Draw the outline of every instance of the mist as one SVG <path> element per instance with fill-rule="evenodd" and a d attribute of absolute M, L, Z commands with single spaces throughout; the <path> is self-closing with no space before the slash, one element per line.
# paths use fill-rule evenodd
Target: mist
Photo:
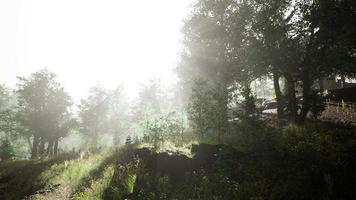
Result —
<path fill-rule="evenodd" d="M 0 199 L 49 199 L 113 199 L 215 200 L 244 199 L 355 199 L 356 139 L 356 26 L 356 3 L 351 0 L 275 0 L 271 1 L 247 0 L 156 0 L 149 1 L 81 0 L 5 0 L 0 3 Z"/>

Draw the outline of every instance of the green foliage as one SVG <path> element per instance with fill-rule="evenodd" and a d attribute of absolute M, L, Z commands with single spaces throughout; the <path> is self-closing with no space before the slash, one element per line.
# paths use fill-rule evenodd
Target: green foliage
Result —
<path fill-rule="evenodd" d="M 159 113 L 163 112 L 165 107 L 165 103 L 163 100 L 162 87 L 160 81 L 160 80 L 155 79 L 151 79 L 146 85 L 142 85 L 142 87 L 139 92 L 138 107 L 137 114 L 141 116 L 141 112 L 145 112 L 144 110 L 147 108 L 152 109 L 154 113 Z"/>
<path fill-rule="evenodd" d="M 44 151 L 44 145 L 48 140 L 50 148 L 48 148 L 49 153 L 53 153 L 53 147 L 56 154 L 57 150 L 57 146 L 54 143 L 58 144 L 59 138 L 64 137 L 68 132 L 69 126 L 67 126 L 71 119 L 71 114 L 68 108 L 72 105 L 71 98 L 57 80 L 56 75 L 45 69 L 34 73 L 27 77 L 18 77 L 18 83 L 16 92 L 18 96 L 18 119 L 20 123 L 25 129 L 24 133 L 29 137 L 33 136 L 33 140 L 32 157 L 36 157 L 38 153 L 43 155 Z"/>
<path fill-rule="evenodd" d="M 15 139 L 10 140 L 12 141 L 12 147 L 14 154 L 14 159 L 19 160 L 26 159 L 30 158 L 31 151 L 29 150 L 31 149 L 30 145 L 26 139 L 22 137 L 19 137 Z"/>
<path fill-rule="evenodd" d="M 81 101 L 79 114 L 80 118 L 80 132 L 86 136 L 85 138 L 87 141 L 89 146 L 96 148 L 99 137 L 99 135 L 107 131 L 107 127 L 109 99 L 108 95 L 104 88 L 98 85 L 89 89 L 89 96 Z"/>
<path fill-rule="evenodd" d="M 203 170 L 194 173 L 190 179 L 183 186 L 182 184 L 183 191 L 182 193 L 178 192 L 173 194 L 173 198 L 182 199 L 201 199 L 201 200 L 205 199 L 209 200 L 218 199 L 240 199 L 239 196 L 240 191 L 239 190 L 239 186 L 237 182 L 231 180 L 227 177 L 217 173 L 211 174 L 206 174 Z"/>
<path fill-rule="evenodd" d="M 181 115 L 175 112 L 167 113 L 157 113 L 149 107 L 145 107 L 147 108 L 142 112 L 139 123 L 141 129 L 144 135 L 144 139 L 148 142 L 152 142 L 154 145 L 154 149 L 158 149 L 161 144 L 165 141 L 170 139 L 178 143 L 182 143 L 183 137 L 183 133 L 186 127 L 186 123 L 183 115 Z"/>
<path fill-rule="evenodd" d="M 196 129 L 197 133 L 201 138 L 202 139 L 208 130 L 210 126 L 210 122 L 209 118 L 211 115 L 211 100 L 212 98 L 209 91 L 209 87 L 208 82 L 202 79 L 199 79 L 195 80 L 194 85 L 192 88 L 192 94 L 190 98 L 190 103 L 188 107 L 188 114 L 189 119 L 193 122 L 192 126 Z"/>
<path fill-rule="evenodd" d="M 354 75 L 355 58 L 354 54 L 355 44 L 355 27 L 352 19 L 354 4 L 349 1 L 292 1 L 278 0 L 260 1 L 256 0 L 238 1 L 224 0 L 220 1 L 208 0 L 201 0 L 194 3 L 192 12 L 186 20 L 183 29 L 185 47 L 178 73 L 186 88 L 186 93 L 190 93 L 189 88 L 194 88 L 194 77 L 202 77 L 210 81 L 215 85 L 223 83 L 225 90 L 236 83 L 242 84 L 249 83 L 255 79 L 270 75 L 277 79 L 281 77 L 286 79 L 287 99 L 290 119 L 303 121 L 311 108 L 310 104 L 315 104 L 311 93 L 314 81 L 331 75 L 340 74 Z M 296 83 L 301 83 L 302 87 L 303 103 L 299 117 L 298 112 L 299 107 L 296 101 Z M 317 114 L 321 108 L 317 106 L 312 111 Z M 280 92 L 279 86 L 275 86 L 276 93 Z M 283 113 L 283 108 L 278 110 Z M 284 116 L 281 112 L 279 116 Z"/>
<path fill-rule="evenodd" d="M 246 153 L 246 155 L 239 160 L 241 173 L 239 176 L 239 194 L 242 199 L 257 197 L 264 199 L 322 199 L 333 198 L 337 199 L 348 198 L 355 195 L 352 189 L 352 184 L 354 167 L 356 163 L 354 159 L 356 145 L 355 130 L 350 128 L 317 122 L 309 122 L 303 125 L 290 124 L 282 128 L 275 128 L 268 126 L 263 122 L 250 119 L 241 122 L 235 126 L 236 133 L 223 136 L 223 141 Z M 228 159 L 222 162 L 227 163 Z"/>
<path fill-rule="evenodd" d="M 132 142 L 131 136 L 129 136 L 131 135 L 127 136 L 125 143 L 126 145 L 130 145 Z"/>
<path fill-rule="evenodd" d="M 0 111 L 8 110 L 9 109 L 13 108 L 16 103 L 16 99 L 14 95 L 10 90 L 10 89 L 5 86 L 0 84 Z"/>
<path fill-rule="evenodd" d="M 233 117 L 238 119 L 241 120 L 245 120 L 248 118 L 253 118 L 257 119 L 259 116 L 259 112 L 256 104 L 256 100 L 252 93 L 251 87 L 250 87 L 249 83 L 245 83 L 245 84 L 237 86 L 239 88 L 238 91 L 235 96 L 236 102 L 235 101 L 236 108 L 232 108 L 233 112 Z"/>
<path fill-rule="evenodd" d="M 310 103 L 311 108 L 310 109 L 314 119 L 317 119 L 322 113 L 325 110 L 326 106 L 326 98 L 322 95 L 324 94 L 317 93 L 316 91 L 312 91 Z"/>
<path fill-rule="evenodd" d="M 122 178 L 124 179 L 123 184 L 124 188 L 126 188 L 127 193 L 130 193 L 128 194 L 132 193 L 134 188 L 136 179 L 136 175 L 134 174 L 128 174 L 124 177 Z"/>
<path fill-rule="evenodd" d="M 14 109 L 8 109 L 0 111 L 0 132 L 2 132 L 8 137 L 15 138 L 20 135 L 21 135 L 20 133 L 24 131 L 18 122 L 16 117 L 16 113 Z"/>
<path fill-rule="evenodd" d="M 114 141 L 114 145 L 118 146 L 119 145 L 121 140 L 124 140 L 124 137 L 131 127 L 132 122 L 131 121 L 131 117 L 129 114 L 129 105 L 127 101 L 127 98 L 125 94 L 124 87 L 121 85 L 114 90 L 110 92 L 109 93 L 110 98 L 109 102 L 108 113 L 108 117 L 107 128 L 111 135 L 113 135 Z"/>
<path fill-rule="evenodd" d="M 10 160 L 14 155 L 14 151 L 12 146 L 9 140 L 7 139 L 3 140 L 2 139 L 0 146 L 0 159 L 3 160 Z"/>

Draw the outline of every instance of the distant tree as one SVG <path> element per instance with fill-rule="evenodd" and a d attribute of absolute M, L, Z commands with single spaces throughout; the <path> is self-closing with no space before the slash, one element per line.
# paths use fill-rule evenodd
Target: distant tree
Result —
<path fill-rule="evenodd" d="M 119 145 L 120 143 L 120 138 L 122 138 L 128 131 L 131 125 L 131 117 L 129 114 L 129 107 L 123 86 L 122 85 L 117 87 L 114 91 L 110 92 L 110 97 L 108 115 L 109 115 L 108 124 L 108 128 L 112 135 L 113 135 L 114 141 L 114 145 Z"/>
<path fill-rule="evenodd" d="M 142 112 L 147 108 L 151 109 L 156 113 L 160 113 L 164 111 L 165 106 L 165 102 L 163 96 L 162 87 L 159 79 L 152 79 L 146 84 L 141 86 L 139 93 L 138 99 L 138 103 L 136 113 L 137 116 L 140 116 L 141 111 Z"/>
<path fill-rule="evenodd" d="M 125 145 L 126 143 L 126 145 L 130 145 L 132 142 L 131 136 L 130 135 L 126 137 Z"/>
<path fill-rule="evenodd" d="M 158 143 L 163 140 L 163 136 L 166 134 L 165 129 L 164 120 L 165 116 L 168 111 L 166 98 L 164 97 L 160 80 L 155 79 L 151 79 L 148 83 L 142 86 L 139 92 L 138 101 L 136 108 L 135 106 L 134 117 L 137 122 L 139 130 L 145 137 L 154 142 L 155 146 L 158 147 Z"/>
<path fill-rule="evenodd" d="M 89 144 L 92 148 L 97 148 L 97 146 L 100 134 L 102 134 L 107 131 L 108 115 L 109 103 L 110 99 L 108 94 L 104 88 L 99 85 L 97 85 L 89 89 L 89 95 L 86 99 L 82 99 L 79 107 L 80 127 L 80 131 L 85 137 Z"/>
<path fill-rule="evenodd" d="M 11 107 L 12 107 L 15 102 L 13 96 L 10 91 L 6 86 L 2 85 L 0 85 L 0 111 L 6 110 Z"/>
<path fill-rule="evenodd" d="M 15 95 L 11 93 L 9 89 L 2 85 L 0 85 L 0 133 L 3 132 L 7 138 L 17 136 L 19 132 L 19 128 L 20 128 L 16 120 L 16 107 L 15 109 L 16 104 L 16 100 L 14 96 Z"/>
<path fill-rule="evenodd" d="M 22 132 L 26 130 L 22 130 L 18 122 L 17 121 L 16 114 L 15 110 L 11 109 L 6 109 L 8 110 L 0 111 L 0 133 L 4 133 L 6 138 L 15 138 L 19 136 L 20 136 L 21 131 Z"/>
<path fill-rule="evenodd" d="M 18 77 L 18 83 L 16 92 L 18 96 L 18 119 L 22 126 L 26 128 L 25 134 L 28 134 L 32 136 L 32 148 L 31 157 L 34 158 L 45 153 L 45 143 L 54 143 L 58 144 L 58 141 L 64 134 L 57 131 L 70 116 L 69 108 L 72 104 L 70 97 L 61 85 L 56 79 L 56 75 L 45 69 L 34 73 L 27 77 Z"/>

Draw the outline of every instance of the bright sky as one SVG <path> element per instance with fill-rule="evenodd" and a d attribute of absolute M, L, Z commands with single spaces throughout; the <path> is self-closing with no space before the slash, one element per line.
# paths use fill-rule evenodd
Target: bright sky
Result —
<path fill-rule="evenodd" d="M 45 0 L 0 0 L 0 82 L 12 87 L 15 85 L 17 75 L 27 75 L 39 69 L 46 67 L 59 75 L 59 79 L 77 100 L 85 95 L 90 87 L 99 82 L 107 88 L 113 88 L 121 82 L 125 83 L 130 95 L 134 95 L 141 84 L 153 77 L 162 79 L 163 83 L 170 83 L 174 81 L 175 77 L 172 71 L 178 61 L 181 35 L 180 30 L 183 19 L 188 13 L 191 0 Z"/>

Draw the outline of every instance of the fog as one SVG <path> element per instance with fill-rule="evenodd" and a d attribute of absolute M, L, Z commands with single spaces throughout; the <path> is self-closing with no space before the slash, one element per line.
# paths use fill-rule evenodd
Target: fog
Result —
<path fill-rule="evenodd" d="M 76 100 L 86 95 L 90 86 L 94 85 L 99 82 L 106 88 L 112 89 L 120 83 L 125 83 L 130 96 L 135 96 L 141 84 L 152 78 L 161 79 L 164 84 L 171 84 L 177 79 L 172 70 L 176 67 L 181 47 L 181 33 L 182 21 L 189 11 L 188 6 L 191 2 L 187 0 L 177 0 L 173 1 L 157 0 L 150 1 L 142 0 L 138 1 L 98 0 L 65 0 L 61 1 L 49 0 L 6 0 L 0 2 L 0 56 L 0 82 L 6 83 L 11 87 L 15 86 L 16 76 L 28 75 L 33 72 L 45 67 L 57 74 L 59 79 Z"/>
<path fill-rule="evenodd" d="M 110 200 L 187 200 L 277 199 L 330 200 L 337 199 L 356 200 L 356 0 L 350 0 L 87 0 L 0 0 L 0 199 L 13 200 L 23 199 L 34 200 L 83 200 L 87 199 Z"/>

